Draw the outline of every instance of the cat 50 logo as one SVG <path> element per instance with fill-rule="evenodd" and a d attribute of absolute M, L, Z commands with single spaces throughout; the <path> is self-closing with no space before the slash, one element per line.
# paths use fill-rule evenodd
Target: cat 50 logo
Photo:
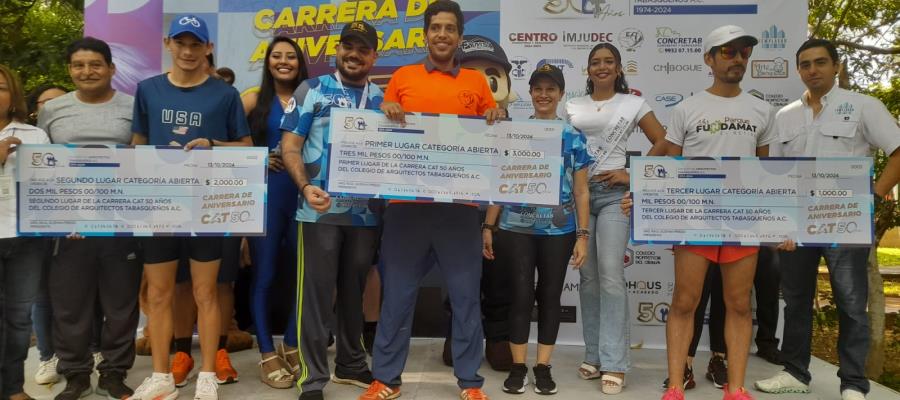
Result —
<path fill-rule="evenodd" d="M 648 325 L 666 324 L 668 317 L 670 304 L 666 303 L 662 303 L 642 302 L 638 304 L 637 321 Z"/>
<path fill-rule="evenodd" d="M 367 124 L 364 118 L 360 117 L 353 117 L 347 116 L 349 117 L 345 117 L 344 124 L 344 129 L 351 130 L 365 131 L 367 127 Z"/>

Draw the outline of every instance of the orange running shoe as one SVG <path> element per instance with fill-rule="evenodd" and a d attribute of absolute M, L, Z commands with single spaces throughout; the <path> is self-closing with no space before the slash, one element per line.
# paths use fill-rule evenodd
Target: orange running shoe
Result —
<path fill-rule="evenodd" d="M 479 388 L 469 388 L 463 390 L 460 394 L 460 400 L 489 400 L 489 397 Z"/>
<path fill-rule="evenodd" d="M 184 387 L 188 382 L 188 377 L 194 366 L 194 361 L 188 352 L 176 352 L 172 362 L 170 370 L 174 379 L 174 383 L 176 387 Z"/>
<path fill-rule="evenodd" d="M 238 373 L 233 367 L 226 349 L 219 349 L 216 354 L 215 366 L 216 380 L 219 385 L 234 383 L 238 382 Z"/>
<path fill-rule="evenodd" d="M 359 396 L 358 400 L 386 400 L 398 398 L 401 395 L 399 387 L 391 388 L 378 380 L 374 380 L 363 394 Z"/>

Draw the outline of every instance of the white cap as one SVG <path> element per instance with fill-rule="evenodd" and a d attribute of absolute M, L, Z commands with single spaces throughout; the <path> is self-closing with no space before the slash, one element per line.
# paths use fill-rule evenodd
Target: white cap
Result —
<path fill-rule="evenodd" d="M 741 27 L 734 25 L 726 25 L 717 28 L 710 32 L 704 42 L 706 54 L 714 47 L 726 44 L 737 39 L 746 38 L 751 42 L 751 46 L 754 46 L 759 43 L 757 38 L 749 34 Z"/>

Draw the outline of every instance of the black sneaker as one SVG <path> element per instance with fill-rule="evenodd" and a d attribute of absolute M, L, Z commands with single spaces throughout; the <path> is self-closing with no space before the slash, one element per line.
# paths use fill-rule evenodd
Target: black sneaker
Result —
<path fill-rule="evenodd" d="M 557 393 L 557 387 L 552 378 L 550 370 L 552 366 L 543 364 L 536 364 L 533 368 L 535 382 L 534 383 L 534 389 L 535 393 L 543 395 L 551 395 Z"/>
<path fill-rule="evenodd" d="M 715 355 L 709 360 L 708 369 L 706 374 L 706 378 L 711 381 L 716 388 L 723 388 L 728 383 L 727 372 L 727 366 L 725 360 L 721 356 Z"/>
<path fill-rule="evenodd" d="M 134 391 L 124 383 L 125 379 L 125 374 L 117 372 L 105 372 L 100 374 L 96 391 L 97 394 L 108 397 L 108 399 L 117 400 L 125 399 L 133 395 Z"/>
<path fill-rule="evenodd" d="M 354 373 L 350 372 L 343 372 L 336 368 L 331 380 L 335 383 L 353 385 L 362 388 L 368 388 L 374 379 L 370 371 L 368 369 L 361 372 Z"/>
<path fill-rule="evenodd" d="M 304 392 L 299 395 L 298 400 L 324 400 L 324 396 L 322 391 L 320 390 L 314 390 L 312 391 L 308 391 Z"/>
<path fill-rule="evenodd" d="M 687 390 L 695 388 L 696 384 L 694 379 L 694 375 L 691 368 L 686 365 L 683 374 L 683 386 L 685 390 Z M 669 388 L 669 378 L 665 378 L 663 385 L 664 390 Z"/>
<path fill-rule="evenodd" d="M 527 375 L 528 369 L 525 364 L 514 364 L 511 365 L 508 377 L 503 384 L 502 390 L 507 393 L 514 394 L 521 394 L 525 392 L 525 387 L 528 383 L 528 379 Z"/>
<path fill-rule="evenodd" d="M 76 400 L 89 395 L 92 393 L 92 388 L 89 374 L 81 374 L 75 375 L 67 376 L 65 389 L 55 397 L 55 400 Z"/>

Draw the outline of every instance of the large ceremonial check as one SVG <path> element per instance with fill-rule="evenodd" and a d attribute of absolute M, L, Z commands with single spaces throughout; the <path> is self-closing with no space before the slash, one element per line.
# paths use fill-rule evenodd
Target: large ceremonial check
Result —
<path fill-rule="evenodd" d="M 407 114 L 405 126 L 389 121 L 383 114 L 373 111 L 332 108 L 329 143 L 330 151 L 327 174 L 327 191 L 333 194 L 394 199 L 509 204 L 559 205 L 562 170 L 562 122 L 546 120 L 505 121 L 488 126 L 483 118 L 470 118 L 453 115 L 421 114 Z"/>
<path fill-rule="evenodd" d="M 60 236 L 75 232 L 85 236 L 120 236 L 265 235 L 265 209 L 267 154 L 266 148 L 234 147 L 199 148 L 187 152 L 182 147 L 161 146 L 25 145 L 18 148 L 18 231 L 21 236 Z"/>
<path fill-rule="evenodd" d="M 802 246 L 870 246 L 873 240 L 872 160 L 867 158 L 696 158 L 632 157 L 631 185 L 634 195 L 632 240 L 636 243 L 658 243 L 712 245 L 726 244 L 739 245 L 775 244 L 791 238 Z"/>

